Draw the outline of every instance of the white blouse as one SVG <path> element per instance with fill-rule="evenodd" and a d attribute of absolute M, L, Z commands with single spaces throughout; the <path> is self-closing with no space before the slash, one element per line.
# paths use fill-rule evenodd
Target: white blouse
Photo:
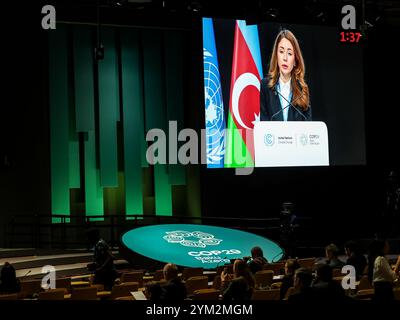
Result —
<path fill-rule="evenodd" d="M 289 107 L 285 107 L 290 104 L 291 100 L 291 77 L 286 83 L 282 81 L 281 76 L 279 79 L 279 89 L 280 93 L 283 97 L 283 100 L 281 96 L 280 98 L 281 106 L 283 110 L 283 115 L 284 121 L 287 121 L 288 117 Z"/>
<path fill-rule="evenodd" d="M 373 275 L 373 282 L 393 282 L 397 277 L 396 273 L 392 270 L 386 258 L 382 256 L 378 256 L 375 260 L 374 264 Z"/>

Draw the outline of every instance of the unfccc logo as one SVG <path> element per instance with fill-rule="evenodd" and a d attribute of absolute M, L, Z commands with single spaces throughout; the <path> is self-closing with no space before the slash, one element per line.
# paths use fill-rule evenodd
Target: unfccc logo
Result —
<path fill-rule="evenodd" d="M 178 230 L 176 231 L 166 232 L 167 235 L 164 236 L 163 239 L 170 243 L 178 243 L 183 246 L 190 247 L 194 247 L 205 248 L 208 246 L 215 246 L 220 244 L 223 240 L 215 238 L 213 234 L 206 233 L 199 231 L 190 232 Z M 195 238 L 193 240 L 189 238 Z"/>
<path fill-rule="evenodd" d="M 267 133 L 269 134 L 265 134 L 264 138 L 264 142 L 266 146 L 273 146 L 275 138 L 274 135 Z"/>

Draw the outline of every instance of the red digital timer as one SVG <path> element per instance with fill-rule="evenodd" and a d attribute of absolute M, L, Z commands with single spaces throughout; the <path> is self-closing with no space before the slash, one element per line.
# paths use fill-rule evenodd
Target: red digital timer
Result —
<path fill-rule="evenodd" d="M 344 32 L 340 32 L 340 42 L 353 43 L 358 43 L 361 37 L 362 36 L 360 32 L 346 32 L 342 31 Z"/>

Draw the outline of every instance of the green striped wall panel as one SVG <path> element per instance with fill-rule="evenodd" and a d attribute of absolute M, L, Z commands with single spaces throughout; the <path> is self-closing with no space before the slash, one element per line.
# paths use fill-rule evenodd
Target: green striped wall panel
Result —
<path fill-rule="evenodd" d="M 177 121 L 177 133 L 184 128 L 183 121 L 184 123 L 183 92 L 183 70 L 182 63 L 183 59 L 182 52 L 182 43 L 183 39 L 181 34 L 177 32 L 169 31 L 164 33 L 165 61 L 165 73 L 166 93 L 167 115 L 167 119 L 170 121 Z M 169 183 L 172 185 L 186 185 L 185 166 L 180 165 L 178 160 L 178 164 L 169 164 L 168 173 L 169 171 Z"/>
<path fill-rule="evenodd" d="M 74 32 L 74 64 L 75 100 L 76 124 L 76 131 L 79 132 L 95 131 L 94 100 L 93 66 L 92 28 L 90 27 L 75 26 L 73 30 Z"/>
<path fill-rule="evenodd" d="M 50 118 L 51 170 L 51 206 L 52 214 L 61 214 L 70 215 L 69 177 L 69 113 L 68 108 L 69 104 L 68 83 L 67 38 L 67 31 L 65 26 L 58 26 L 57 29 L 49 33 L 49 88 Z M 59 219 L 53 219 L 53 222 L 59 222 Z"/>
<path fill-rule="evenodd" d="M 165 100 L 162 58 L 162 33 L 159 31 L 149 31 L 147 30 L 142 32 L 143 50 L 144 74 L 144 85 L 145 107 L 146 131 L 155 128 L 159 128 L 165 130 L 167 127 L 166 110 L 164 102 Z"/>
<path fill-rule="evenodd" d="M 73 29 L 69 27 L 68 29 L 67 40 L 68 64 L 68 94 L 70 98 L 68 102 L 69 120 L 69 185 L 70 189 L 75 188 L 80 188 L 80 172 L 79 137 L 77 132 L 75 102 L 76 104 L 75 85 L 74 86 L 75 75 L 74 60 Z"/>
<path fill-rule="evenodd" d="M 193 180 L 184 166 L 176 165 L 156 165 L 151 169 L 142 169 L 149 166 L 145 157 L 147 146 L 145 139 L 146 132 L 153 128 L 162 128 L 168 135 L 168 120 L 178 120 L 178 131 L 183 128 L 183 81 L 182 76 L 183 42 L 181 33 L 172 31 L 165 32 L 153 30 L 138 31 L 127 29 L 102 28 L 102 39 L 105 49 L 105 59 L 98 62 L 98 92 L 94 82 L 96 78 L 93 58 L 94 28 L 86 26 L 67 27 L 59 24 L 57 30 L 49 34 L 50 40 L 50 73 L 51 163 L 52 213 L 70 215 L 70 201 L 76 202 L 78 198 L 70 198 L 70 188 L 84 188 L 86 216 L 98 215 L 103 216 L 105 212 L 117 213 L 125 211 L 126 214 L 144 214 L 146 198 L 149 202 L 146 211 L 161 215 L 173 215 L 172 190 L 174 190 L 174 205 L 180 213 L 186 210 L 182 203 L 187 190 L 172 186 L 192 185 Z M 194 215 L 199 214 L 198 198 L 186 199 L 188 210 Z M 83 133 L 83 154 L 79 154 L 79 133 Z M 118 172 L 118 156 L 124 157 L 122 172 Z M 117 136 L 117 121 L 121 121 L 121 141 Z M 84 160 L 84 170 L 80 170 L 80 161 Z M 199 187 L 195 184 L 189 188 L 193 191 Z M 52 222 L 60 222 L 57 218 Z"/>
<path fill-rule="evenodd" d="M 119 103 L 117 54 L 115 44 L 115 30 L 112 28 L 102 28 L 102 37 L 105 49 L 105 56 L 104 60 L 98 62 L 99 99 L 99 135 L 100 167 L 101 187 L 118 187 L 118 181 L 117 134 L 117 111 Z"/>
<path fill-rule="evenodd" d="M 98 167 L 96 158 L 95 107 L 94 79 L 93 76 L 94 71 L 93 66 L 93 48 L 92 43 L 93 31 L 91 27 L 76 27 L 74 29 L 74 42 L 75 98 L 76 126 L 78 132 L 84 132 L 84 157 L 85 203 L 85 208 L 86 216 L 104 215 L 104 201 L 103 190 L 100 184 L 100 171 Z"/>
<path fill-rule="evenodd" d="M 85 138 L 84 146 L 85 152 L 85 206 L 86 216 L 103 215 L 104 212 L 103 189 L 100 184 L 100 171 L 96 165 L 96 150 L 95 131 L 89 131 Z"/>
<path fill-rule="evenodd" d="M 172 211 L 172 194 L 171 185 L 169 184 L 169 180 L 167 170 L 168 166 L 164 165 L 157 165 L 157 163 L 154 167 L 154 179 L 155 199 L 155 203 L 156 215 L 172 216 L 173 212 Z"/>
<path fill-rule="evenodd" d="M 79 143 L 78 136 L 75 132 L 75 137 L 71 140 L 70 138 L 68 146 L 69 148 L 69 188 L 80 188 L 80 166 Z"/>
<path fill-rule="evenodd" d="M 144 85 L 145 107 L 146 131 L 155 128 L 163 129 L 165 133 L 167 128 L 166 110 L 164 102 L 165 100 L 165 92 L 162 61 L 163 41 L 162 33 L 159 31 L 151 31 L 147 30 L 142 32 L 144 72 Z M 156 215 L 172 215 L 172 203 L 171 188 L 169 181 L 167 170 L 168 165 L 154 165 L 154 181 L 155 201 Z"/>
<path fill-rule="evenodd" d="M 122 88 L 123 131 L 124 139 L 124 159 L 125 181 L 125 210 L 126 214 L 143 214 L 143 195 L 142 186 L 143 182 L 142 169 L 142 159 L 144 140 L 144 129 L 143 106 L 141 72 L 139 56 L 139 43 L 138 32 L 130 30 L 120 32 L 121 54 Z"/>

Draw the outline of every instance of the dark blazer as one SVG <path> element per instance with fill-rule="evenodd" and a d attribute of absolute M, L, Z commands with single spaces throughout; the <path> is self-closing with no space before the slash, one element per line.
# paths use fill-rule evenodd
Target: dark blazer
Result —
<path fill-rule="evenodd" d="M 271 118 L 275 114 L 277 114 L 273 117 L 272 121 L 283 121 L 283 112 L 278 112 L 282 109 L 278 93 L 268 87 L 268 82 L 269 78 L 265 77 L 261 82 L 260 91 L 260 121 L 271 121 Z M 288 117 L 288 121 L 312 121 L 312 117 L 311 106 L 305 111 L 304 111 L 294 103 L 293 105 L 298 108 L 296 109 L 289 105 Z M 304 117 L 301 115 L 303 113 Z"/>
<path fill-rule="evenodd" d="M 185 286 L 184 283 L 182 283 L 180 279 L 176 278 L 169 281 L 164 285 L 162 286 L 162 290 L 160 298 L 160 300 L 174 301 L 178 301 L 183 300 L 187 297 L 187 291 Z"/>
<path fill-rule="evenodd" d="M 268 262 L 266 258 L 264 257 L 257 257 L 249 261 L 248 265 L 252 274 L 254 274 L 259 271 L 262 271 L 264 265 L 268 264 Z"/>
<path fill-rule="evenodd" d="M 223 288 L 222 291 L 223 300 L 250 300 L 252 293 L 253 289 L 249 287 L 249 285 L 244 277 L 238 277 L 229 282 L 229 283 L 226 288 Z"/>
<path fill-rule="evenodd" d="M 282 300 L 284 299 L 289 288 L 294 286 L 294 275 L 290 274 L 291 275 L 285 275 L 282 279 L 282 281 L 280 289 L 280 299 Z"/>

